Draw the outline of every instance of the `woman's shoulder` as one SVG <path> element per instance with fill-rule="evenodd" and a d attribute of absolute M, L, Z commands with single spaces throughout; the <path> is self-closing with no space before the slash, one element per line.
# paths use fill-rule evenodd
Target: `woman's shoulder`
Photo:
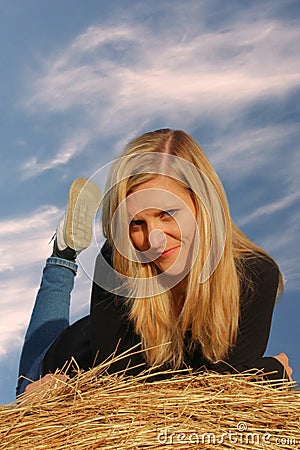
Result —
<path fill-rule="evenodd" d="M 270 299 L 273 301 L 276 296 L 279 283 L 279 268 L 272 258 L 263 254 L 256 254 L 243 258 L 239 263 L 239 271 L 241 290 L 241 297 L 242 303 L 247 303 L 247 300 Z"/>
<path fill-rule="evenodd" d="M 239 260 L 239 266 L 241 273 L 247 275 L 252 277 L 250 278 L 260 278 L 263 276 L 273 276 L 278 278 L 279 270 L 278 266 L 274 260 L 270 256 L 262 254 L 256 253 L 255 254 L 247 255 Z"/>

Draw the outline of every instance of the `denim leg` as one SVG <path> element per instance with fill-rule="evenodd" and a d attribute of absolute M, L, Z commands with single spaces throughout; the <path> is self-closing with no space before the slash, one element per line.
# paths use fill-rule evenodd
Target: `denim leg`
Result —
<path fill-rule="evenodd" d="M 40 357 L 48 349 L 51 344 L 69 324 L 70 295 L 74 285 L 74 280 L 77 270 L 77 264 L 60 258 L 52 257 L 47 259 L 42 278 L 40 287 L 38 292 L 28 328 L 26 333 L 20 360 L 19 372 L 19 376 L 24 376 L 33 379 L 38 379 L 39 375 L 38 372 L 37 361 L 42 362 Z M 20 386 L 18 386 L 17 393 L 20 393 Z M 34 366 L 36 370 L 32 370 Z"/>

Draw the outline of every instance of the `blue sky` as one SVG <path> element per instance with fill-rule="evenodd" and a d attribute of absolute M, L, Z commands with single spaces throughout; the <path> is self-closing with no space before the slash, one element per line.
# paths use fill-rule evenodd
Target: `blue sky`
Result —
<path fill-rule="evenodd" d="M 69 185 L 78 176 L 88 177 L 119 154 L 127 140 L 145 131 L 166 126 L 188 130 L 203 147 L 224 183 L 234 220 L 256 242 L 267 250 L 278 261 L 286 281 L 285 293 L 276 306 L 268 351 L 269 356 L 284 351 L 289 355 L 295 378 L 300 381 L 299 342 L 300 249 L 299 240 L 300 205 L 299 150 L 300 59 L 299 54 L 300 30 L 300 3 L 288 0 L 252 1 L 193 0 L 131 1 L 11 0 L 0 2 L 1 71 L 0 75 L 1 143 L 0 287 L 1 291 L 0 348 L 0 404 L 13 401 L 19 354 L 40 278 L 44 260 L 50 253 L 49 241 L 63 212 Z M 88 312 L 92 261 L 88 270 L 81 269 L 77 278 L 72 305 L 72 321 Z"/>

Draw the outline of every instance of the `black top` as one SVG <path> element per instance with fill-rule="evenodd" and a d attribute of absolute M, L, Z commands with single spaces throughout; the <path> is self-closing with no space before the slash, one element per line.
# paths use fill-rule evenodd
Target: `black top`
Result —
<path fill-rule="evenodd" d="M 271 379 L 284 379 L 284 367 L 276 358 L 263 356 L 267 345 L 270 329 L 272 316 L 278 285 L 279 272 L 273 262 L 265 258 L 256 257 L 246 260 L 246 279 L 252 279 L 253 290 L 249 289 L 245 282 L 241 282 L 241 308 L 238 338 L 235 346 L 229 354 L 225 362 L 213 364 L 204 358 L 199 347 L 192 353 L 186 352 L 185 364 L 196 370 L 203 368 L 220 372 L 241 372 L 252 368 L 261 369 L 266 373 L 275 372 L 267 377 Z M 58 368 L 62 368 L 65 362 L 73 356 L 80 368 L 87 370 L 93 366 L 102 362 L 114 353 L 118 355 L 128 350 L 135 345 L 140 344 L 140 337 L 135 333 L 132 323 L 127 319 L 126 314 L 122 306 L 122 299 L 106 291 L 97 284 L 97 280 L 103 259 L 98 257 L 96 261 L 95 271 L 91 302 L 91 313 L 67 328 L 53 344 L 46 354 L 43 363 L 43 374 L 53 372 Z M 133 356 L 123 358 L 109 367 L 108 372 L 112 373 L 126 369 L 128 374 L 135 375 L 146 368 L 145 361 L 141 352 Z M 106 260 L 112 265 L 110 249 L 106 243 L 101 251 Z"/>

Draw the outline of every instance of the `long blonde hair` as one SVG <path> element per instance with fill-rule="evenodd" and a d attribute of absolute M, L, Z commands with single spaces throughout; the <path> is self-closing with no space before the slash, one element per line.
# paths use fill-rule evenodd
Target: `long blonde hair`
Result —
<path fill-rule="evenodd" d="M 134 324 L 136 333 L 140 336 L 148 365 L 164 364 L 177 369 L 184 363 L 185 339 L 188 333 L 190 337 L 190 350 L 199 347 L 204 357 L 211 362 L 226 358 L 229 350 L 234 346 L 237 337 L 240 309 L 240 279 L 245 276 L 243 269 L 243 260 L 256 255 L 271 259 L 265 251 L 251 241 L 232 221 L 226 196 L 221 182 L 205 154 L 195 140 L 184 131 L 164 129 L 146 133 L 130 142 L 112 168 L 108 180 L 103 205 L 103 231 L 113 250 L 113 268 L 128 278 L 128 296 L 126 300 L 129 318 Z M 128 234 L 128 218 L 125 200 L 129 193 L 140 184 L 152 178 L 159 174 L 173 177 L 190 191 L 196 206 L 196 217 L 201 245 L 194 248 L 193 263 L 187 276 L 186 296 L 179 312 L 176 306 L 170 289 L 165 289 L 159 280 L 159 271 L 153 262 L 141 263 L 136 255 Z M 282 279 L 280 275 L 280 290 L 282 287 Z"/>

